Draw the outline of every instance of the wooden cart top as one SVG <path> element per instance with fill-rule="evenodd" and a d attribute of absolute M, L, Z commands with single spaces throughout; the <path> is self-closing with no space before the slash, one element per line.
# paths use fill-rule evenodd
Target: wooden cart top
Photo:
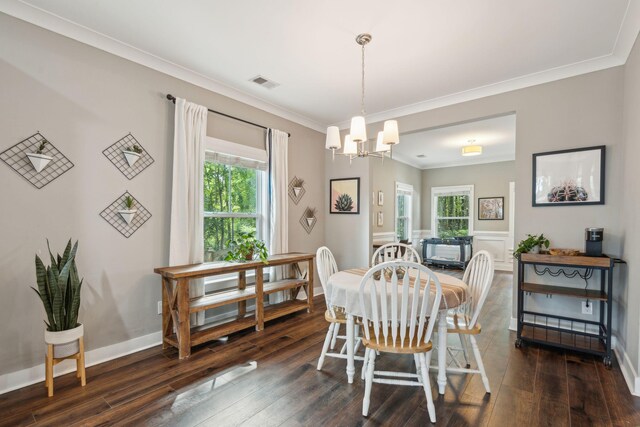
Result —
<path fill-rule="evenodd" d="M 315 254 L 292 252 L 294 253 L 278 254 L 269 256 L 266 264 L 259 260 L 244 262 L 229 262 L 225 261 L 195 264 L 178 266 L 160 267 L 154 269 L 154 272 L 168 279 L 195 278 L 221 274 L 252 270 L 260 268 L 284 265 L 292 263 L 310 261 L 315 258 Z"/>
<path fill-rule="evenodd" d="M 584 255 L 570 256 L 543 254 L 521 253 L 520 258 L 523 263 L 536 263 L 552 265 L 578 266 L 582 267 L 603 268 L 611 268 L 613 265 L 613 259 L 607 256 L 593 257 Z"/>

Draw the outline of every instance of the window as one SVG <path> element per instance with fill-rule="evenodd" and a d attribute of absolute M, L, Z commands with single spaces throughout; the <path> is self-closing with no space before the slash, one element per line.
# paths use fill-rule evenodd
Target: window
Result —
<path fill-rule="evenodd" d="M 432 229 L 435 237 L 446 238 L 473 235 L 473 193 L 474 189 L 473 185 L 465 185 L 467 186 L 444 187 L 432 187 Z"/>
<path fill-rule="evenodd" d="M 412 207 L 413 187 L 410 185 L 397 182 L 396 185 L 396 236 L 398 240 L 411 240 L 412 228 Z"/>
<path fill-rule="evenodd" d="M 264 239 L 264 187 L 266 162 L 263 162 L 262 150 L 258 150 L 223 141 L 207 138 L 207 150 L 205 156 L 203 188 L 204 194 L 204 242 L 205 262 L 221 260 L 226 256 L 228 246 L 227 242 L 240 232 L 254 232 L 258 238 Z"/>

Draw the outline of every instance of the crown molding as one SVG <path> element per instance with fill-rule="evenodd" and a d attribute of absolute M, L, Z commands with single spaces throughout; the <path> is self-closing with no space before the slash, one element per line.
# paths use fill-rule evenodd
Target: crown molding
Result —
<path fill-rule="evenodd" d="M 248 105 L 278 116 L 322 133 L 326 133 L 326 126 L 307 117 L 280 107 L 253 95 L 240 91 L 225 84 L 194 71 L 127 44 L 20 0 L 0 0 L 0 12 L 69 38 L 176 78 L 217 93 Z"/>
<path fill-rule="evenodd" d="M 325 133 L 327 125 L 278 106 L 256 96 L 243 92 L 211 78 L 85 27 L 20 0 L 0 0 L 0 11 L 19 19 L 163 73 L 289 120 L 319 132 Z M 412 104 L 367 115 L 367 122 L 371 124 L 486 97 L 618 66 L 625 64 L 640 30 L 640 2 L 630 0 L 613 48 L 610 54 L 563 66 L 427 100 Z M 341 129 L 347 129 L 350 124 L 348 120 L 335 124 Z"/>
<path fill-rule="evenodd" d="M 479 159 L 471 161 L 467 160 L 444 162 L 428 166 L 422 166 L 420 163 L 407 158 L 408 157 L 394 152 L 393 160 L 397 161 L 421 170 L 427 170 L 452 167 L 461 167 L 485 164 L 490 164 L 509 161 L 514 161 L 515 157 L 512 155 L 507 155 L 495 156 L 489 159 Z"/>
<path fill-rule="evenodd" d="M 391 119 L 396 119 L 405 116 L 482 98 L 542 84 L 618 66 L 623 65 L 626 61 L 612 54 L 583 61 L 511 79 L 424 101 L 372 114 L 366 116 L 368 125 Z M 342 130 L 350 128 L 349 120 L 334 124 Z"/>

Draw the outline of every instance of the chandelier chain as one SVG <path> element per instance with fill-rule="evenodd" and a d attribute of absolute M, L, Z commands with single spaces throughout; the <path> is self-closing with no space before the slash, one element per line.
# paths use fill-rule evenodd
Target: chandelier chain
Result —
<path fill-rule="evenodd" d="M 361 92 L 362 90 L 361 97 L 361 112 L 362 116 L 365 116 L 365 44 L 362 44 L 362 73 Z"/>

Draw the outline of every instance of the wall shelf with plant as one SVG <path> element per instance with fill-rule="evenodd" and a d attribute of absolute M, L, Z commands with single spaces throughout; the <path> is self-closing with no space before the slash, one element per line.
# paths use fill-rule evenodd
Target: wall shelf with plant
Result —
<path fill-rule="evenodd" d="M 289 191 L 288 189 L 289 196 L 296 206 L 300 201 L 306 192 L 304 185 L 304 179 L 294 176 L 291 180 L 289 184 Z"/>

